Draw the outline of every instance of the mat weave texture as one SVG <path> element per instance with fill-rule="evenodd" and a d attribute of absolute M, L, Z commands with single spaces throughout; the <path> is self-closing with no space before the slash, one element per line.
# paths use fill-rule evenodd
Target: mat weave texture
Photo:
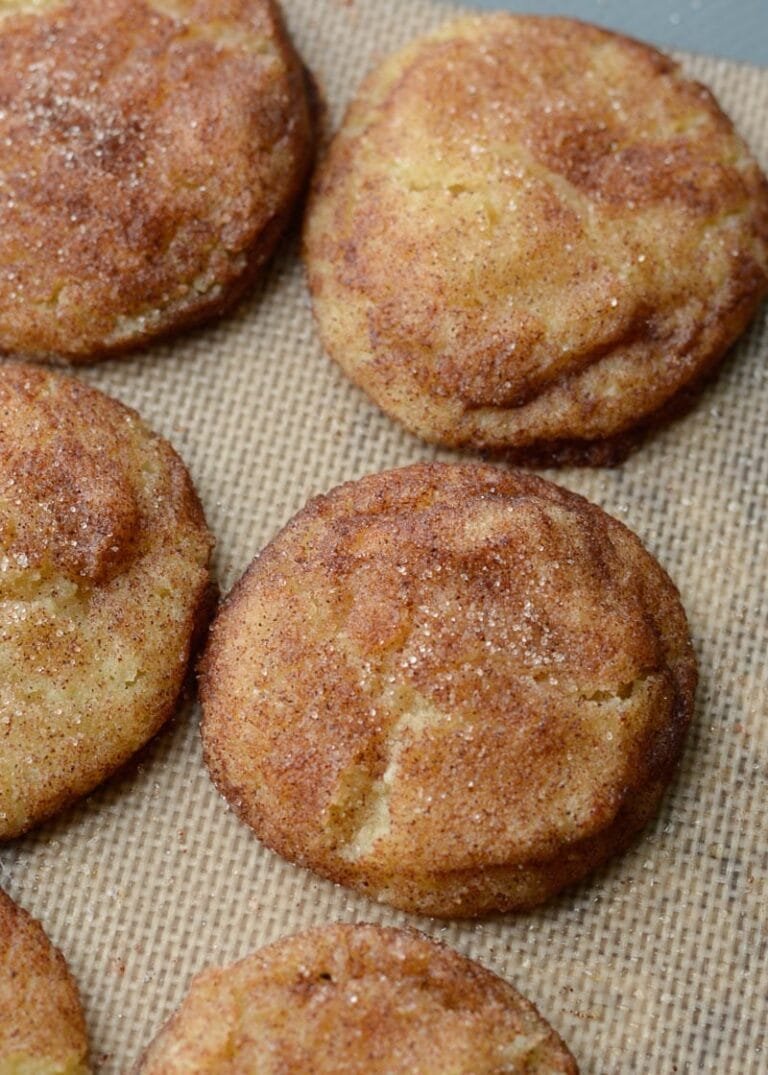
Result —
<path fill-rule="evenodd" d="M 679 775 L 656 821 L 628 853 L 580 887 L 535 913 L 467 922 L 437 922 L 393 912 L 333 886 L 265 851 L 218 797 L 201 763 L 197 707 L 189 704 L 129 769 L 58 819 L 0 850 L 0 884 L 38 918 L 65 953 L 82 989 L 97 1072 L 124 1072 L 184 994 L 190 975 L 208 964 L 228 962 L 301 927 L 341 920 L 409 924 L 424 929 L 502 974 L 533 1000 L 571 1046 L 585 1075 L 768 1073 L 767 824 L 768 733 L 767 680 L 768 325 L 764 313 L 689 415 L 654 437 L 618 470 L 562 470 L 548 475 L 594 500 L 635 530 L 675 578 L 688 612 L 702 672 L 697 711 Z M 323 355 L 313 326 L 294 233 L 255 292 L 226 322 L 78 375 L 135 407 L 178 448 L 190 468 L 217 540 L 216 573 L 225 591 L 270 537 L 312 494 L 373 471 L 421 459 L 450 458 L 406 434 L 370 404 Z M 285 0 L 292 34 L 328 102 L 333 126 L 364 72 L 385 53 L 452 14 L 446 6 L 410 0 Z M 763 163 L 768 167 L 768 72 L 704 57 L 682 57 L 687 71 L 711 86 Z"/>

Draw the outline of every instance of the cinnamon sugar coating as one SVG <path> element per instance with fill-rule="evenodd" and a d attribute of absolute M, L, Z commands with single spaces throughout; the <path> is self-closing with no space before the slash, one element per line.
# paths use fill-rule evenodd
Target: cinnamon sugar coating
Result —
<path fill-rule="evenodd" d="M 673 583 L 632 533 L 593 504 L 536 476 L 479 465 L 420 464 L 368 477 L 312 500 L 255 560 L 218 613 L 202 665 L 203 743 L 212 778 L 233 807 L 269 848 L 325 876 L 408 911 L 445 916 L 466 916 L 531 907 L 578 880 L 625 845 L 652 815 L 671 776 L 692 712 L 696 670 L 685 616 Z"/>
<path fill-rule="evenodd" d="M 416 932 L 366 925 L 333 925 L 286 938 L 229 967 L 207 970 L 195 978 L 181 1007 L 151 1045 L 135 1072 L 139 1075 L 175 1075 L 190 1072 L 221 1075 L 248 1072 L 257 1075 L 339 1075 L 491 1075 L 502 1071 L 511 1075 L 578 1075 L 575 1060 L 559 1038 L 529 1002 L 495 974 Z"/>
<path fill-rule="evenodd" d="M 0 366 L 0 789 L 0 839 L 18 835 L 97 785 L 141 747 L 173 712 L 184 681 L 194 639 L 207 616 L 210 604 L 209 558 L 212 540 L 186 469 L 170 445 L 148 429 L 134 411 L 75 380 L 33 367 L 13 363 Z"/>
<path fill-rule="evenodd" d="M 60 952 L 51 944 L 40 925 L 0 890 L 0 1075 L 87 1075 L 88 1046 L 85 1025 L 77 989 Z"/>
<path fill-rule="evenodd" d="M 688 405 L 693 387 L 715 366 L 748 323 L 768 289 L 768 182 L 707 89 L 684 78 L 674 62 L 650 47 L 573 20 L 500 14 L 461 18 L 394 54 L 365 80 L 318 172 L 305 226 L 305 253 L 316 318 L 327 352 L 383 409 L 426 440 L 509 452 L 519 459 L 602 463 L 616 461 L 637 442 L 642 431 Z"/>
<path fill-rule="evenodd" d="M 311 131 L 304 74 L 272 0 L 41 0 L 9 0 L 0 15 L 0 350 L 31 360 L 91 361 L 218 315 L 238 299 L 275 246 L 303 184 L 310 158 Z"/>

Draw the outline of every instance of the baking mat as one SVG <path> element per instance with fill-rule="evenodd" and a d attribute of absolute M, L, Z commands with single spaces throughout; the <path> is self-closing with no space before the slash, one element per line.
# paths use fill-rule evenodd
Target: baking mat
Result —
<path fill-rule="evenodd" d="M 562 470 L 549 475 L 598 502 L 637 532 L 677 580 L 689 615 L 702 671 L 696 718 L 678 777 L 656 821 L 627 855 L 538 912 L 473 922 L 436 922 L 392 911 L 326 883 L 266 852 L 219 800 L 201 764 L 197 708 L 189 704 L 130 768 L 75 808 L 0 852 L 0 883 L 41 921 L 66 955 L 83 991 L 96 1071 L 124 1072 L 181 998 L 191 975 L 207 964 L 227 962 L 300 928 L 337 920 L 363 920 L 419 926 L 506 976 L 535 1002 L 571 1045 L 585 1075 L 768 1072 L 768 963 L 766 947 L 768 716 L 766 712 L 768 412 L 768 327 L 764 314 L 689 415 L 658 435 L 616 470 Z M 215 568 L 226 590 L 254 555 L 310 495 L 369 472 L 441 454 L 401 431 L 375 408 L 323 357 L 314 332 L 294 234 L 248 301 L 226 322 L 147 352 L 78 374 L 130 404 L 175 444 L 188 463 L 218 541 Z M 334 125 L 364 71 L 381 55 L 450 15 L 446 6 L 409 0 L 286 0 L 286 13 L 297 44 L 327 98 Z M 768 163 L 768 72 L 700 56 L 683 58 L 688 71 L 711 85 L 766 167 Z"/>

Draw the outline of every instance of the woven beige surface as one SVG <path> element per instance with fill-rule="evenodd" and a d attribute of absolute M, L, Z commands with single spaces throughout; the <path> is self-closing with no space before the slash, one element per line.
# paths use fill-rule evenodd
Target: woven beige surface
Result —
<path fill-rule="evenodd" d="M 188 706 L 129 770 L 57 820 L 0 851 L 0 883 L 38 918 L 65 953 L 83 991 L 97 1071 L 124 1072 L 182 996 L 190 976 L 206 964 L 227 962 L 299 928 L 339 919 L 416 924 L 506 976 L 535 1002 L 573 1048 L 584 1074 L 768 1073 L 768 960 L 766 954 L 768 718 L 766 692 L 768 541 L 768 327 L 764 314 L 689 416 L 655 437 L 619 470 L 560 470 L 556 479 L 603 505 L 641 535 L 676 579 L 689 614 L 702 672 L 697 714 L 679 776 L 656 822 L 629 853 L 588 882 L 537 913 L 470 923 L 439 923 L 395 913 L 334 887 L 266 852 L 219 800 L 201 764 L 196 708 Z M 364 473 L 436 455 L 375 410 L 322 355 L 314 333 L 294 236 L 272 266 L 260 288 L 233 318 L 211 329 L 83 374 L 92 383 L 131 404 L 176 445 L 190 467 L 218 541 L 216 570 L 226 590 L 258 550 L 310 495 Z M 378 56 L 449 15 L 445 6 L 409 0 L 286 0 L 287 15 L 297 43 L 328 99 L 334 124 L 362 74 Z M 768 166 L 768 72 L 701 57 L 685 59 L 687 70 L 711 85 L 763 162 Z"/>

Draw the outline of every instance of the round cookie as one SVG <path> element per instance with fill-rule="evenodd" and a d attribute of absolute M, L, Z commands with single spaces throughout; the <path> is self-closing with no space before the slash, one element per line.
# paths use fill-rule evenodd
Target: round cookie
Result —
<path fill-rule="evenodd" d="M 208 567 L 212 540 L 186 469 L 170 445 L 147 428 L 136 413 L 78 381 L 27 365 L 0 365 L 0 744 L 0 838 L 14 837 L 92 789 L 141 747 L 173 712 L 182 689 L 195 637 L 206 621 L 211 597 Z"/>
<path fill-rule="evenodd" d="M 675 63 L 648 46 L 573 20 L 500 14 L 461 18 L 390 57 L 365 80 L 317 174 L 305 227 L 305 256 L 318 326 L 327 351 L 372 399 L 411 430 L 429 441 L 507 451 L 517 458 L 591 463 L 617 461 L 638 441 L 643 430 L 687 406 L 695 387 L 743 331 L 768 288 L 768 183 L 708 90 L 684 78 Z"/>
<path fill-rule="evenodd" d="M 494 973 L 416 932 L 366 925 L 334 925 L 284 939 L 227 968 L 205 971 L 195 979 L 181 1007 L 154 1041 L 136 1070 L 139 1075 L 240 1072 L 267 1075 L 298 1073 L 364 1075 L 490 1075 L 501 1071 L 514 1075 L 577 1075 L 577 1066 L 568 1049 L 530 1003 Z"/>
<path fill-rule="evenodd" d="M 49 941 L 39 923 L 18 906 L 0 889 L 0 1075 L 87 1075 L 88 1044 L 84 1019 L 76 986 L 61 954 Z"/>
<path fill-rule="evenodd" d="M 650 818 L 675 765 L 692 711 L 696 672 L 685 616 L 673 583 L 631 532 L 585 499 L 529 474 L 480 465 L 421 464 L 368 477 L 311 501 L 265 549 L 234 588 L 214 623 L 202 665 L 203 739 L 207 764 L 218 788 L 264 843 L 294 862 L 405 910 L 440 916 L 467 916 L 533 906 L 582 877 L 624 846 Z"/>
<path fill-rule="evenodd" d="M 273 0 L 41 0 L 9 0 L 0 15 L 0 350 L 26 359 L 88 362 L 216 316 L 236 302 L 273 250 L 304 182 L 310 159 L 311 129 L 304 73 Z"/>

